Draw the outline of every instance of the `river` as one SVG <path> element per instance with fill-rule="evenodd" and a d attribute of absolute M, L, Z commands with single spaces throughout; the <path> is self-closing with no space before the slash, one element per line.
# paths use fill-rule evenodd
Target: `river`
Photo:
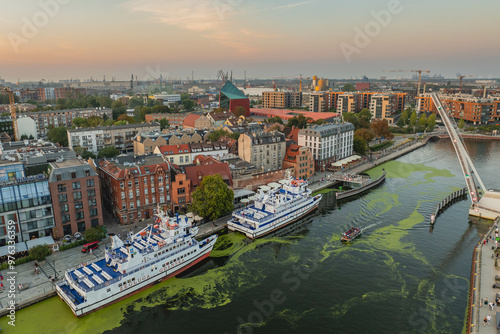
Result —
<path fill-rule="evenodd" d="M 461 333 L 464 323 L 473 246 L 487 227 L 487 223 L 468 224 L 468 200 L 459 201 L 439 216 L 433 229 L 429 225 L 429 216 L 436 203 L 465 184 L 453 147 L 449 141 L 441 140 L 369 171 L 372 177 L 380 176 L 383 167 L 387 172 L 387 179 L 381 186 L 354 200 L 336 205 L 333 192 L 326 193 L 318 211 L 278 234 L 251 242 L 238 233 L 221 236 L 209 260 L 181 277 L 171 279 L 137 295 L 80 319 L 75 318 L 64 302 L 55 297 L 17 312 L 17 331 L 24 333 L 240 333 Z M 466 142 L 478 172 L 489 188 L 500 188 L 500 180 L 493 175 L 500 164 L 500 142 Z M 340 243 L 340 234 L 353 225 L 364 228 L 364 235 L 348 246 Z M 0 327 L 8 327 L 5 318 L 0 320 Z"/>

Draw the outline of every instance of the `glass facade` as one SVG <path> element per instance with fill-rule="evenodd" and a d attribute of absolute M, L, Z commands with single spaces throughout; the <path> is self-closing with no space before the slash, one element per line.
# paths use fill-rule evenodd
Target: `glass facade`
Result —
<path fill-rule="evenodd" d="M 15 164 L 11 165 L 3 166 L 0 167 L 0 182 L 16 181 L 16 178 L 20 178 L 25 177 L 24 169 L 22 163 L 18 163 L 20 164 Z"/>
<path fill-rule="evenodd" d="M 24 184 L 18 184 L 0 188 L 0 213 L 15 210 L 30 208 L 40 205 L 51 204 L 51 198 L 49 188 L 48 181 L 39 181 L 41 182 L 36 182 Z"/>

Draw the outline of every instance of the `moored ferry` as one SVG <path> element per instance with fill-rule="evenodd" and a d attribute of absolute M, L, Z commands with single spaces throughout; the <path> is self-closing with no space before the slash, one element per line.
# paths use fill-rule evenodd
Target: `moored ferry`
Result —
<path fill-rule="evenodd" d="M 64 280 L 56 285 L 57 294 L 67 303 L 75 315 L 80 317 L 146 289 L 152 285 L 176 275 L 208 257 L 216 242 L 217 234 L 200 241 L 194 239 L 198 231 L 198 227 L 192 227 L 192 220 L 184 216 L 169 217 L 158 208 L 156 216 L 157 224 L 148 226 L 137 233 L 130 233 L 123 242 L 118 236 L 111 234 L 111 247 L 106 248 L 104 257 L 93 262 L 84 263 L 77 267 L 66 271 Z"/>
<path fill-rule="evenodd" d="M 271 189 L 267 192 L 261 191 L 257 194 L 253 204 L 233 212 L 232 218 L 227 224 L 229 230 L 242 232 L 249 238 L 253 239 L 261 237 L 289 224 L 303 217 L 317 208 L 323 195 L 311 196 L 312 191 L 307 188 L 308 184 L 306 180 L 296 179 L 288 176 L 284 183 L 278 188 Z"/>

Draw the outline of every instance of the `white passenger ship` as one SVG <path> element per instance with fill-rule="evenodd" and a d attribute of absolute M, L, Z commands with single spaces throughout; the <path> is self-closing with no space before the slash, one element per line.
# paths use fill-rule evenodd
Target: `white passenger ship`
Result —
<path fill-rule="evenodd" d="M 157 224 L 148 226 L 135 234 L 130 233 L 123 242 L 117 235 L 111 235 L 111 247 L 107 247 L 105 251 L 105 257 L 96 261 L 82 264 L 75 268 L 66 271 L 64 280 L 56 285 L 57 294 L 68 304 L 75 315 L 80 317 L 146 289 L 153 284 L 169 278 L 178 274 L 208 257 L 216 242 L 217 234 L 198 242 L 194 237 L 198 231 L 198 227 L 192 227 L 192 220 L 184 216 L 169 217 L 160 209 L 156 215 Z"/>
<path fill-rule="evenodd" d="M 267 192 L 260 191 L 256 196 L 253 205 L 242 208 L 233 212 L 232 218 L 227 224 L 229 230 L 242 232 L 248 237 L 252 239 L 258 238 L 296 221 L 317 208 L 322 198 L 322 195 L 311 197 L 311 190 L 307 189 L 307 181 L 293 178 L 288 176 L 286 182 L 281 187 L 273 189 Z"/>

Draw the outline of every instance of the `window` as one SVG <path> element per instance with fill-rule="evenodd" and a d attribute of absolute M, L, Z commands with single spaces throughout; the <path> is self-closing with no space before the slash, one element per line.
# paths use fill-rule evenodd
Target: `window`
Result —
<path fill-rule="evenodd" d="M 62 222 L 63 224 L 69 222 L 70 222 L 70 216 L 69 214 L 66 214 L 61 216 L 62 218 Z"/>
<path fill-rule="evenodd" d="M 179 203 L 185 203 L 186 201 L 186 197 L 179 197 Z"/>
<path fill-rule="evenodd" d="M 80 212 L 76 212 L 76 219 L 79 220 L 84 219 L 84 212 L 82 211 L 78 211 Z"/>
<path fill-rule="evenodd" d="M 90 216 L 90 217 L 94 217 L 98 215 L 98 211 L 97 208 L 94 208 L 89 210 Z"/>
<path fill-rule="evenodd" d="M 62 194 L 60 195 L 59 196 L 59 202 L 64 203 L 62 202 L 67 202 L 67 194 Z"/>
<path fill-rule="evenodd" d="M 91 222 L 91 227 L 95 227 L 99 226 L 99 221 L 96 217 L 95 219 L 92 219 Z"/>
<path fill-rule="evenodd" d="M 59 184 L 58 187 L 58 192 L 66 192 L 66 185 L 64 184 Z"/>
<path fill-rule="evenodd" d="M 125 210 L 126 208 L 126 204 L 124 200 L 122 203 L 122 210 Z"/>
<path fill-rule="evenodd" d="M 123 189 L 124 187 L 124 183 L 122 180 L 120 183 L 120 188 Z"/>
<path fill-rule="evenodd" d="M 90 170 L 88 169 L 87 168 L 84 172 L 85 176 L 90 176 Z"/>
<path fill-rule="evenodd" d="M 94 198 L 95 199 L 90 199 L 88 200 L 89 206 L 89 207 L 93 207 L 97 205 L 96 199 Z"/>
<path fill-rule="evenodd" d="M 78 180 L 77 182 L 73 182 L 73 188 L 74 190 L 82 188 L 81 187 L 80 183 Z"/>
<path fill-rule="evenodd" d="M 82 198 L 81 191 L 75 191 L 77 192 L 73 192 L 73 196 L 74 200 L 80 199 Z"/>
<path fill-rule="evenodd" d="M 184 159 L 181 155 L 180 159 L 180 163 L 183 163 L 184 161 Z"/>
<path fill-rule="evenodd" d="M 140 195 L 140 190 L 138 189 L 136 189 L 136 197 L 139 197 Z"/>
<path fill-rule="evenodd" d="M 130 207 L 130 209 L 134 209 L 134 202 L 131 201 L 129 205 Z"/>
<path fill-rule="evenodd" d="M 95 186 L 94 179 L 89 179 L 86 181 L 87 187 L 93 187 Z"/>
<path fill-rule="evenodd" d="M 71 235 L 72 233 L 71 225 L 69 224 L 65 225 L 63 225 L 63 234 L 66 235 Z"/>
<path fill-rule="evenodd" d="M 177 191 L 178 194 L 185 194 L 185 188 L 179 188 Z"/>
<path fill-rule="evenodd" d="M 135 216 L 131 213 L 130 215 L 129 213 L 129 217 L 130 221 L 133 221 L 134 217 Z"/>
<path fill-rule="evenodd" d="M 174 163 L 174 158 L 172 157 L 168 158 L 170 159 L 170 163 Z"/>
<path fill-rule="evenodd" d="M 149 203 L 149 199 L 147 196 L 145 199 L 145 204 L 148 205 Z"/>
<path fill-rule="evenodd" d="M 139 208 L 141 204 L 140 203 L 140 199 L 137 199 L 137 208 Z"/>
<path fill-rule="evenodd" d="M 83 208 L 83 203 L 82 201 L 78 201 L 74 203 L 75 206 L 75 210 L 82 210 Z"/>
<path fill-rule="evenodd" d="M 128 187 L 131 188 L 132 186 L 132 181 L 128 181 Z"/>
<path fill-rule="evenodd" d="M 78 232 L 83 233 L 85 230 L 85 222 L 78 222 L 77 225 Z"/>
<path fill-rule="evenodd" d="M 139 185 L 139 180 L 137 179 L 135 179 L 135 186 L 138 187 Z"/>
<path fill-rule="evenodd" d="M 131 189 L 129 192 L 129 199 L 132 199 L 133 197 L 133 193 Z"/>
<path fill-rule="evenodd" d="M 34 222 L 28 222 L 27 224 L 28 230 L 38 229 L 36 228 L 38 228 L 37 223 L 37 221 L 32 221 Z"/>
<path fill-rule="evenodd" d="M 87 192 L 87 196 L 90 197 L 95 197 L 95 189 L 88 189 Z M 122 192 L 122 198 L 126 197 L 124 196 L 124 192 Z"/>
<path fill-rule="evenodd" d="M 143 179 L 144 185 L 148 186 L 147 185 L 147 179 L 145 176 Z M 147 173 L 149 173 L 149 169 L 147 167 L 145 168 Z"/>
<path fill-rule="evenodd" d="M 74 179 L 76 178 L 76 171 L 72 171 L 71 174 L 71 178 Z"/>
<path fill-rule="evenodd" d="M 188 163 L 189 161 L 189 156 L 185 156 L 185 162 Z"/>
<path fill-rule="evenodd" d="M 63 204 L 60 206 L 61 212 L 62 213 L 64 213 L 69 211 L 69 207 L 68 204 Z"/>

